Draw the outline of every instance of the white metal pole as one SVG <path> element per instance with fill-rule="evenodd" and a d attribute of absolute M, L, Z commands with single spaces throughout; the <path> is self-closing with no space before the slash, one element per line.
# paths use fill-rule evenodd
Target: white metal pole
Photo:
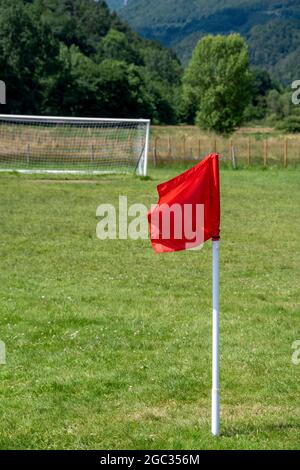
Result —
<path fill-rule="evenodd" d="M 149 144 L 150 132 L 150 120 L 147 124 L 146 136 L 145 143 L 144 161 L 143 164 L 143 176 L 147 176 L 148 157 Z"/>
<path fill-rule="evenodd" d="M 211 425 L 212 429 L 212 433 L 215 437 L 220 435 L 220 392 L 219 369 L 219 332 L 220 328 L 219 307 L 219 258 L 220 240 L 213 240 L 212 245 L 213 255 L 212 253 L 213 285 L 213 326 L 212 349 L 212 421 Z"/>

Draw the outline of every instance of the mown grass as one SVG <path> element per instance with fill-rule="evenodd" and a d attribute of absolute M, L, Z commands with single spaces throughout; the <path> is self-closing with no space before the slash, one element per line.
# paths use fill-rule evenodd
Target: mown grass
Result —
<path fill-rule="evenodd" d="M 153 252 L 148 241 L 101 241 L 96 238 L 96 208 L 101 202 L 117 203 L 119 195 L 127 195 L 130 202 L 141 202 L 149 205 L 156 201 L 156 185 L 179 172 L 175 168 L 152 170 L 149 181 L 124 176 L 96 177 L 91 182 L 10 175 L 0 175 L 1 232 L 0 237 L 1 262 L 0 283 L 1 340 L 6 343 L 7 365 L 0 365 L 1 417 L 0 448 L 155 449 L 300 449 L 300 410 L 299 401 L 300 367 L 292 364 L 292 343 L 300 338 L 299 319 L 300 238 L 299 227 L 300 187 L 299 170 L 222 170 L 221 342 L 222 435 L 218 440 L 210 435 L 211 341 L 211 252 L 209 242 L 202 251 L 162 255 Z"/>

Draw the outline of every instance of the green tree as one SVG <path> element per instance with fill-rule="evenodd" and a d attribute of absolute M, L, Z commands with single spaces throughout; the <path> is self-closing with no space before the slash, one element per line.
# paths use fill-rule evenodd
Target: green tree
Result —
<path fill-rule="evenodd" d="M 104 59 L 111 59 L 115 60 L 124 61 L 128 63 L 133 63 L 139 65 L 143 62 L 137 51 L 135 47 L 133 47 L 125 33 L 119 31 L 114 29 L 110 29 L 108 33 L 100 42 L 98 48 L 97 60 L 100 61 Z"/>
<path fill-rule="evenodd" d="M 261 120 L 265 118 L 268 110 L 267 99 L 268 94 L 272 91 L 279 91 L 279 86 L 273 82 L 269 74 L 266 70 L 256 69 L 251 70 L 252 78 L 252 96 L 250 104 L 247 107 L 245 111 L 244 116 L 245 121 Z"/>
<path fill-rule="evenodd" d="M 97 108 L 97 92 L 99 80 L 99 73 L 98 66 L 88 57 L 83 54 L 77 46 L 73 45 L 69 48 L 61 42 L 59 56 L 59 67 L 56 74 L 48 78 L 47 84 L 42 105 L 43 112 L 47 114 L 55 114 L 79 116 L 94 116 Z"/>
<path fill-rule="evenodd" d="M 146 41 L 143 45 L 140 50 L 145 65 L 152 75 L 158 79 L 166 82 L 171 86 L 177 86 L 181 85 L 182 76 L 183 70 L 181 65 L 179 61 L 174 52 L 170 50 L 165 48 L 158 43 L 155 43 L 151 41 Z"/>
<path fill-rule="evenodd" d="M 5 81 L 7 86 L 7 100 L 6 111 L 25 114 L 35 113 L 41 111 L 40 107 L 42 98 L 47 88 L 47 81 L 56 70 L 58 66 L 57 58 L 59 49 L 59 44 L 52 34 L 51 30 L 45 25 L 38 22 L 21 0 L 10 0 L 9 4 L 1 0 L 0 5 L 0 78 Z"/>
<path fill-rule="evenodd" d="M 40 21 L 50 26 L 56 38 L 68 46 L 75 45 L 85 54 L 88 55 L 95 53 L 100 39 L 106 35 L 110 28 L 111 24 L 111 19 L 108 7 L 104 1 L 84 0 L 33 0 L 32 5 L 32 11 Z"/>
<path fill-rule="evenodd" d="M 187 111 L 192 108 L 196 114 L 196 122 L 203 128 L 224 134 L 229 134 L 242 123 L 244 112 L 251 98 L 251 76 L 249 68 L 248 50 L 245 41 L 236 33 L 225 37 L 220 35 L 215 36 L 209 35 L 199 41 L 184 75 L 183 88 L 183 98 Z"/>
<path fill-rule="evenodd" d="M 267 116 L 269 124 L 275 125 L 276 129 L 286 132 L 300 132 L 300 106 L 295 106 L 292 102 L 292 96 L 291 89 L 287 89 L 280 92 L 277 90 L 271 90 L 267 97 L 267 108 L 268 114 Z"/>

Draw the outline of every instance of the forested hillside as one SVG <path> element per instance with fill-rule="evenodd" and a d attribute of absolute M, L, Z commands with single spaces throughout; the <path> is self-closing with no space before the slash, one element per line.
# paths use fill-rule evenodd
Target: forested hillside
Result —
<path fill-rule="evenodd" d="M 117 8 L 121 16 L 125 18 L 134 29 L 145 37 L 158 40 L 175 50 L 184 63 L 190 58 L 192 51 L 200 37 L 210 33 L 227 34 L 231 32 L 238 32 L 246 38 L 250 49 L 250 58 L 252 65 L 267 69 L 273 77 L 287 84 L 292 80 L 300 76 L 300 0 L 188 0 L 130 0 L 125 8 L 123 0 L 108 0 L 108 4 L 113 8 Z"/>
<path fill-rule="evenodd" d="M 190 107 L 183 92 L 184 71 L 174 51 L 150 39 L 143 38 L 102 1 L 86 0 L 0 0 L 0 79 L 6 83 L 7 105 L 1 105 L 1 113 L 69 115 L 103 117 L 139 117 L 150 118 L 153 123 L 175 124 L 185 122 L 194 123 L 196 118 L 195 102 Z M 129 0 L 128 6 L 119 11 L 130 19 L 131 15 L 140 13 L 138 30 L 151 37 L 157 37 L 166 44 L 182 52 L 181 56 L 187 57 L 199 37 L 206 35 L 209 31 L 226 33 L 239 27 L 250 43 L 250 62 L 256 66 L 251 73 L 251 99 L 244 115 L 244 122 L 258 121 L 267 118 L 269 123 L 274 124 L 292 116 L 288 129 L 300 129 L 300 119 L 291 105 L 291 96 L 281 85 L 272 80 L 265 69 L 282 82 L 287 84 L 300 77 L 300 9 L 296 3 L 288 0 L 284 3 L 248 1 L 244 0 L 203 1 L 165 0 L 161 3 L 150 0 Z M 146 33 L 141 26 L 143 23 L 147 25 Z M 202 5 L 201 16 L 198 6 Z"/>
<path fill-rule="evenodd" d="M 175 104 L 181 80 L 182 69 L 174 53 L 158 44 L 141 38 L 123 21 L 114 13 L 110 12 L 105 2 L 90 0 L 9 0 L 0 0 L 0 79 L 7 84 L 7 105 L 1 107 L 1 112 L 29 114 L 58 114 L 88 116 L 150 117 L 155 122 L 176 122 Z"/>

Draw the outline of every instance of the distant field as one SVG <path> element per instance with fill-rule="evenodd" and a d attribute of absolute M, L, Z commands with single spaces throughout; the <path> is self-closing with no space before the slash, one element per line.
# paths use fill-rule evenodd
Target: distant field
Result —
<path fill-rule="evenodd" d="M 1 230 L 0 235 L 0 339 L 6 343 L 7 365 L 0 365 L 1 420 L 0 449 L 42 448 L 117 449 L 300 449 L 300 410 L 299 405 L 300 367 L 292 364 L 292 343 L 300 337 L 299 321 L 300 309 L 300 243 L 299 220 L 300 194 L 299 171 L 291 169 L 222 170 L 221 337 L 222 437 L 216 440 L 210 434 L 211 342 L 211 248 L 208 242 L 202 251 L 160 255 L 153 252 L 148 241 L 99 241 L 95 236 L 97 206 L 102 202 L 117 203 L 119 195 L 128 195 L 129 202 L 156 203 L 156 185 L 178 173 L 180 168 L 151 170 L 151 179 L 147 181 L 127 176 L 110 176 L 77 180 L 32 176 L 0 175 Z"/>
<path fill-rule="evenodd" d="M 210 133 L 204 131 L 196 126 L 192 125 L 174 125 L 162 126 L 164 125 L 154 126 L 151 127 L 153 136 L 174 135 L 180 134 L 185 135 L 191 137 L 196 137 L 200 135 L 210 135 Z M 271 127 L 257 126 L 252 127 L 243 127 L 236 131 L 233 135 L 245 135 L 268 136 L 280 136 L 280 132 Z"/>

